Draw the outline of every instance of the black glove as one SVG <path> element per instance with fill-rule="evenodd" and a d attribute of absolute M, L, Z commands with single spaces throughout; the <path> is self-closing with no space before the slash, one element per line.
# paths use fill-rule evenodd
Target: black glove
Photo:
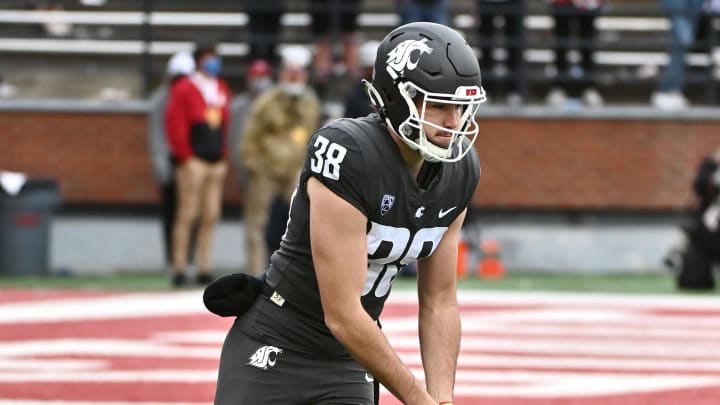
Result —
<path fill-rule="evenodd" d="M 203 299 L 204 304 L 209 311 L 215 314 L 223 317 L 232 316 L 239 316 L 245 313 L 249 309 L 256 299 L 262 292 L 264 280 L 245 274 L 231 274 L 220 277 L 209 284 L 204 290 Z"/>

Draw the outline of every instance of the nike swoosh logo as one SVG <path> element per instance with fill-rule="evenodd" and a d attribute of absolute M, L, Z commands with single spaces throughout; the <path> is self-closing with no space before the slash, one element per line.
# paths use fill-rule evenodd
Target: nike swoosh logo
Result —
<path fill-rule="evenodd" d="M 367 373 L 365 373 L 365 380 L 368 382 L 373 382 L 375 381 L 374 377 L 371 376 Z"/>
<path fill-rule="evenodd" d="M 457 207 L 453 207 L 446 210 L 440 210 L 438 214 L 438 218 L 441 219 L 444 217 L 456 208 Z"/>

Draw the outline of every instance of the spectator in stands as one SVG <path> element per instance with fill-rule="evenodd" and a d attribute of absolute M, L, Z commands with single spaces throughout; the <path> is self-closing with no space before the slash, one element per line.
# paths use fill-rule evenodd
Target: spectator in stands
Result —
<path fill-rule="evenodd" d="M 240 158 L 240 152 L 243 129 L 252 104 L 258 96 L 273 87 L 272 68 L 265 60 L 254 60 L 248 67 L 246 74 L 246 91 L 234 99 L 231 107 L 232 117 L 230 128 L 231 145 L 233 145 L 231 159 L 236 170 L 237 177 L 245 191 L 247 191 L 247 177 L 242 167 L 242 162 Z M 272 252 L 278 248 L 287 220 L 287 214 L 288 208 L 283 198 L 278 196 L 272 204 L 269 221 L 265 233 L 265 240 L 267 247 L 267 252 Z"/>
<path fill-rule="evenodd" d="M 297 182 L 305 156 L 306 144 L 311 134 L 317 129 L 320 109 L 319 102 L 315 94 L 308 85 L 309 74 L 308 69 L 311 59 L 311 53 L 303 47 L 294 46 L 285 48 L 282 52 L 282 62 L 277 85 L 259 96 L 253 104 L 243 130 L 240 158 L 247 175 L 248 185 L 245 200 L 245 223 L 248 261 L 246 270 L 249 274 L 258 275 L 264 272 L 267 266 L 268 254 L 264 237 L 272 201 L 279 193 L 288 205 Z"/>
<path fill-rule="evenodd" d="M 276 47 L 279 40 L 279 36 L 281 28 L 281 18 L 285 11 L 285 0 L 245 0 L 245 10 L 248 16 L 248 33 L 249 51 L 247 60 L 252 61 L 260 59 L 268 61 L 271 65 L 277 65 L 277 60 Z"/>
<path fill-rule="evenodd" d="M 366 88 L 364 81 L 358 80 L 348 93 L 345 99 L 344 116 L 350 118 L 364 117 L 373 112 L 373 110 L 369 101 Z M 372 80 L 373 69 L 379 41 L 367 41 L 360 46 L 359 53 L 359 59 L 362 71 L 362 79 L 368 81 Z"/>
<path fill-rule="evenodd" d="M 401 25 L 412 22 L 417 22 L 422 21 L 429 22 L 433 22 L 446 25 L 449 24 L 448 0 L 396 0 L 396 5 L 401 21 Z"/>
<path fill-rule="evenodd" d="M 710 76 L 709 80 L 712 82 L 711 86 L 717 86 L 720 75 L 720 64 L 714 54 L 714 50 L 720 45 L 720 30 L 714 24 L 720 17 L 720 0 L 704 0 L 701 14 L 697 24 L 695 36 L 695 46 L 693 50 L 707 54 L 710 60 L 706 72 Z"/>
<path fill-rule="evenodd" d="M 477 4 L 479 15 L 478 33 L 481 52 L 480 65 L 488 91 L 492 94 L 498 94 L 498 87 L 506 87 L 506 98 L 509 105 L 518 105 L 522 103 L 524 92 L 522 84 L 524 72 L 524 60 L 523 56 L 524 46 L 524 34 L 525 0 L 478 0 Z M 507 57 L 503 66 L 496 58 L 493 51 L 500 46 L 497 34 L 502 34 Z M 495 24 L 499 16 L 502 20 L 502 26 L 499 31 Z"/>
<path fill-rule="evenodd" d="M 195 62 L 190 51 L 180 51 L 172 56 L 167 63 L 166 70 L 168 81 L 155 92 L 152 97 L 153 110 L 150 115 L 149 147 L 154 174 L 156 179 L 160 185 L 161 193 L 162 221 L 162 233 L 164 245 L 165 261 L 168 268 L 172 268 L 172 235 L 177 213 L 177 195 L 175 173 L 176 162 L 171 158 L 163 118 L 167 104 L 170 88 L 175 87 L 180 80 L 192 74 L 195 70 Z M 188 258 L 190 262 L 192 254 L 190 253 Z"/>
<path fill-rule="evenodd" d="M 361 0 L 311 0 L 312 32 L 315 39 L 315 52 L 313 73 L 315 82 L 321 84 L 325 83 L 331 73 L 347 73 L 352 77 L 358 76 L 357 49 L 357 16 L 360 10 Z M 334 39 L 339 37 L 342 42 L 344 63 L 338 65 L 334 65 Z"/>
<path fill-rule="evenodd" d="M 210 252 L 214 226 L 220 215 L 223 183 L 227 170 L 227 131 L 229 120 L 229 106 L 231 94 L 227 84 L 219 76 L 221 72 L 221 62 L 214 45 L 197 46 L 193 55 L 197 69 L 195 73 L 179 81 L 171 90 L 166 113 L 166 130 L 172 156 L 177 162 L 175 173 L 177 181 L 178 212 L 173 233 L 173 274 L 172 283 L 176 288 L 187 283 L 186 270 L 191 229 L 199 217 L 196 255 L 198 268 L 197 283 L 207 284 L 213 279 L 210 269 Z"/>
<path fill-rule="evenodd" d="M 67 19 L 64 14 L 65 7 L 63 6 L 62 1 L 52 0 L 38 2 L 36 6 L 36 10 L 42 12 L 41 16 L 43 17 L 42 27 L 46 34 L 51 37 L 65 37 L 69 36 L 73 33 L 74 29 L 73 25 Z"/>
<path fill-rule="evenodd" d="M 551 11 L 554 22 L 553 32 L 555 37 L 555 63 L 556 73 L 555 86 L 548 95 L 547 100 L 549 104 L 557 106 L 565 106 L 568 94 L 573 97 L 580 97 L 586 106 L 593 107 L 601 106 L 604 102 L 601 96 L 594 86 L 595 82 L 596 66 L 593 56 L 594 52 L 594 42 L 596 35 L 595 21 L 602 9 L 604 0 L 550 0 Z M 569 63 L 567 56 L 573 37 L 577 40 L 580 57 L 580 65 Z"/>
<path fill-rule="evenodd" d="M 230 142 L 232 153 L 230 159 L 233 164 L 238 179 L 244 187 L 246 183 L 245 173 L 242 169 L 242 163 L 239 159 L 240 155 L 241 138 L 246 119 L 250 112 L 252 104 L 258 96 L 273 86 L 273 68 L 265 59 L 259 59 L 253 61 L 248 65 L 245 76 L 246 91 L 240 94 L 234 98 L 231 104 L 231 114 L 232 118 L 230 122 L 229 133 Z"/>
<path fill-rule="evenodd" d="M 651 102 L 655 107 L 665 110 L 680 110 L 688 107 L 688 102 L 683 93 L 685 82 L 685 57 L 688 51 L 693 45 L 697 22 L 701 12 L 703 0 L 661 0 L 661 4 L 671 23 L 671 43 L 669 53 L 669 60 L 664 70 L 656 90 L 651 97 Z"/>
<path fill-rule="evenodd" d="M 7 99 L 15 97 L 17 93 L 17 91 L 16 87 L 7 82 L 1 75 L 0 78 L 0 99 Z"/>

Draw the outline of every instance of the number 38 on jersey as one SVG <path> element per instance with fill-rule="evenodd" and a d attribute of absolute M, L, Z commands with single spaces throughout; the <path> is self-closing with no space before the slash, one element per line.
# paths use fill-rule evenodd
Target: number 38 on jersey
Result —
<path fill-rule="evenodd" d="M 339 180 L 340 176 L 341 164 L 347 153 L 347 149 L 339 144 L 330 142 L 325 136 L 318 136 L 313 146 L 316 148 L 310 163 L 310 170 L 332 180 Z"/>

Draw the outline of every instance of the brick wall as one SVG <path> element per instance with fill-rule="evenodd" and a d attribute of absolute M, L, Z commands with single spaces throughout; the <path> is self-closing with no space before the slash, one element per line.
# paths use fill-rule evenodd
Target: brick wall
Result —
<path fill-rule="evenodd" d="M 473 201 L 480 206 L 503 207 L 621 209 L 649 209 L 658 210 L 687 208 L 692 202 L 690 186 L 697 165 L 704 155 L 720 147 L 720 121 L 600 119 L 559 119 L 484 119 L 481 124 L 481 133 L 477 145 L 483 166 L 480 186 Z"/>
<path fill-rule="evenodd" d="M 483 165 L 483 176 L 473 202 L 479 206 L 493 208 L 588 209 L 636 209 L 673 210 L 686 208 L 691 204 L 690 183 L 696 166 L 703 155 L 720 146 L 720 120 L 668 120 L 545 118 L 482 118 L 477 146 Z M 147 121 L 144 113 L 0 111 L 0 169 L 20 171 L 39 176 L 52 176 L 59 180 L 66 203 L 117 204 L 155 204 L 159 195 L 147 153 Z M 226 183 L 226 203 L 239 202 L 243 194 L 231 176 Z"/>

